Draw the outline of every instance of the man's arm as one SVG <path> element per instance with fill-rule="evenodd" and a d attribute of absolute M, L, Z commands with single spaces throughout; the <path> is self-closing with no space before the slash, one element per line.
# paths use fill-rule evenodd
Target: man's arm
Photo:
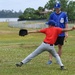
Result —
<path fill-rule="evenodd" d="M 68 27 L 68 23 L 66 23 L 65 26 L 66 30 Z M 64 33 L 68 35 L 68 32 L 66 32 Z"/>
<path fill-rule="evenodd" d="M 75 30 L 75 24 L 72 28 L 67 28 L 61 30 L 64 32 L 66 32 L 70 31 Z"/>
<path fill-rule="evenodd" d="M 64 41 L 67 42 L 68 34 L 68 32 L 65 32 L 65 37 Z M 65 26 L 65 28 L 68 28 L 68 23 L 66 23 Z"/>
<path fill-rule="evenodd" d="M 38 30 L 34 30 L 36 31 L 28 31 L 28 35 L 30 33 L 40 33 L 40 31 Z"/>

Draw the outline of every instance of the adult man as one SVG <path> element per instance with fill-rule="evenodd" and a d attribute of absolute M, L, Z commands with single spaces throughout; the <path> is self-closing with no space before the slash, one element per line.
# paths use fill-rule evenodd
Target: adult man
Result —
<path fill-rule="evenodd" d="M 44 33 L 46 36 L 41 45 L 34 51 L 23 60 L 19 63 L 15 65 L 18 67 L 20 67 L 24 64 L 25 64 L 31 60 L 36 56 L 40 54 L 45 51 L 47 51 L 53 55 L 57 61 L 60 66 L 60 69 L 63 70 L 64 69 L 64 65 L 63 65 L 61 60 L 58 54 L 55 50 L 53 45 L 55 42 L 59 34 L 61 34 L 63 32 L 70 31 L 75 29 L 75 27 L 70 28 L 68 29 L 64 29 L 57 27 L 54 26 L 56 25 L 55 21 L 51 20 L 46 24 L 48 24 L 48 28 L 40 29 L 42 30 L 27 32 L 30 33 Z M 55 36 L 56 36 L 56 37 L 55 38 Z"/>
<path fill-rule="evenodd" d="M 61 4 L 59 2 L 55 4 L 54 7 L 55 11 L 51 13 L 50 18 L 49 16 L 49 20 L 53 20 L 58 24 L 55 26 L 62 28 L 68 28 L 68 18 L 66 12 L 62 12 L 61 9 Z M 64 44 L 64 40 L 67 41 L 65 40 L 68 36 L 68 32 L 64 32 L 66 33 L 63 32 L 62 34 L 59 35 L 55 43 L 55 45 L 58 45 L 58 53 L 61 58 L 62 51 L 62 47 Z M 51 64 L 52 62 L 52 55 L 49 54 L 49 59 L 50 59 L 47 63 L 47 64 Z"/>

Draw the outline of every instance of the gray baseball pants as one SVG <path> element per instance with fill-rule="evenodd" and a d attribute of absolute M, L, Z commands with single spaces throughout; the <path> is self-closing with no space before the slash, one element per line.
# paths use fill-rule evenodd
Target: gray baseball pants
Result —
<path fill-rule="evenodd" d="M 45 51 L 47 51 L 52 54 L 55 58 L 57 62 L 60 66 L 65 66 L 63 65 L 61 60 L 54 47 L 55 46 L 50 46 L 50 44 L 47 44 L 43 42 L 38 48 L 25 58 L 22 62 L 24 64 L 25 64 L 31 60 L 36 56 L 40 54 Z"/>

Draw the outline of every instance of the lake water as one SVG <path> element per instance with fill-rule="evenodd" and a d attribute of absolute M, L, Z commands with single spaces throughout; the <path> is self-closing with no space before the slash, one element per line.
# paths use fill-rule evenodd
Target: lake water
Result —
<path fill-rule="evenodd" d="M 6 22 L 13 21 L 17 21 L 19 19 L 17 18 L 0 18 L 0 22 Z"/>

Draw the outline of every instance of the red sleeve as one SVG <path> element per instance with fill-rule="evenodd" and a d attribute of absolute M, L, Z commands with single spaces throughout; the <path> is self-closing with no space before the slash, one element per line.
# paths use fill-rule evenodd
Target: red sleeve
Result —
<path fill-rule="evenodd" d="M 46 31 L 46 27 L 45 29 L 41 29 L 40 31 L 41 33 L 45 33 Z"/>

